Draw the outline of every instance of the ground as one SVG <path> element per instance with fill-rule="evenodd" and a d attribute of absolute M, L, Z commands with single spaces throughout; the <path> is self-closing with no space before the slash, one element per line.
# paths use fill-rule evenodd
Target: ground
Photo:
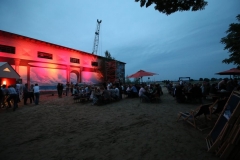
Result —
<path fill-rule="evenodd" d="M 40 96 L 40 105 L 29 104 L 24 107 L 20 101 L 19 108 L 14 112 L 11 110 L 1 110 L 0 115 L 0 137 L 0 159 L 5 160 L 29 160 L 27 159 L 36 160 L 60 159 L 105 160 L 155 160 L 159 159 L 178 160 L 208 160 L 220 159 L 212 153 L 208 153 L 205 137 L 211 130 L 199 131 L 183 121 L 177 121 L 179 111 L 188 111 L 195 108 L 200 104 L 178 104 L 171 95 L 167 94 L 167 89 L 163 88 L 162 103 L 141 103 L 138 97 L 130 99 L 126 98 L 120 101 L 100 106 L 92 106 L 90 102 L 84 103 L 74 103 L 72 96 L 63 96 L 63 98 L 46 94 Z"/>

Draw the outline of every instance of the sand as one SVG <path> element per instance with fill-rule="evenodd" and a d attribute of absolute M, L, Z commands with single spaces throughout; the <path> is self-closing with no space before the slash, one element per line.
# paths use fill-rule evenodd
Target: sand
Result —
<path fill-rule="evenodd" d="M 150 160 L 164 159 L 173 160 L 208 160 L 220 159 L 212 153 L 208 153 L 205 137 L 211 130 L 200 131 L 183 121 L 177 121 L 178 111 L 188 111 L 195 108 L 200 104 L 178 104 L 171 95 L 167 94 L 167 89 L 163 88 L 164 96 L 163 94 L 161 103 L 142 103 L 138 98 L 130 99 L 126 98 L 120 101 L 105 105 L 99 106 L 92 106 L 91 103 L 74 103 L 72 96 L 64 96 L 61 99 L 56 96 L 46 95 L 40 95 L 40 105 L 29 104 L 24 107 L 20 101 L 19 108 L 14 112 L 11 110 L 1 110 L 0 115 L 0 160 L 46 160 L 50 159 L 57 160 L 65 159 L 100 160 L 139 160 L 143 159 Z"/>

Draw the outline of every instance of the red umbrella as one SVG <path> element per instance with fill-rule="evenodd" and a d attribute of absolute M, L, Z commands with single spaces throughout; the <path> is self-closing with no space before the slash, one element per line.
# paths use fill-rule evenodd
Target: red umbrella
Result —
<path fill-rule="evenodd" d="M 236 68 L 233 68 L 231 69 L 217 73 L 215 74 L 224 75 L 240 75 L 240 70 Z"/>
<path fill-rule="evenodd" d="M 139 70 L 139 71 L 127 77 L 128 78 L 140 78 L 144 76 L 149 76 L 158 75 L 158 74 L 150 72 L 145 71 L 143 70 Z"/>

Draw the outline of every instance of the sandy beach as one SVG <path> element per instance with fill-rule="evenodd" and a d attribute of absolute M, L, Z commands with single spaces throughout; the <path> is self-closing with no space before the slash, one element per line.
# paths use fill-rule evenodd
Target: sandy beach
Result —
<path fill-rule="evenodd" d="M 190 125 L 182 121 L 177 121 L 179 111 L 189 111 L 196 108 L 199 104 L 178 104 L 171 95 L 167 94 L 167 89 L 163 88 L 164 96 L 163 94 L 161 103 L 143 103 L 137 98 L 132 99 L 124 98 L 123 100 L 109 104 L 100 106 L 92 106 L 90 102 L 84 103 L 74 103 L 72 96 L 64 96 L 61 99 L 56 96 L 46 95 L 40 95 L 40 105 L 29 104 L 23 107 L 23 102 L 20 102 L 19 107 L 14 113 L 11 109 L 0 111 L 0 160 L 46 160 L 50 159 L 57 160 L 70 160 L 74 159 L 87 160 L 160 160 L 209 160 L 220 159 L 212 153 L 208 153 L 205 138 L 210 131 L 210 129 L 201 132 Z"/>

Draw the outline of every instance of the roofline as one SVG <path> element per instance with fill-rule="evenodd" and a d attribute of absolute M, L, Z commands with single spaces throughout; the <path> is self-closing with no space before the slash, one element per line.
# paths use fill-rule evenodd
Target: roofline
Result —
<path fill-rule="evenodd" d="M 67 47 L 63 46 L 48 42 L 36 39 L 21 35 L 5 31 L 1 30 L 0 29 L 0 34 L 3 34 L 13 36 L 20 38 L 26 39 L 32 41 L 43 43 L 50 45 L 52 45 L 56 47 L 70 50 L 83 53 L 86 54 L 92 54 L 84 51 L 83 51 Z M 121 63 L 127 64 L 124 62 L 123 62 L 116 60 L 117 61 Z M 99 57 L 106 58 L 101 56 L 96 55 L 98 57 Z"/>
<path fill-rule="evenodd" d="M 21 78 L 20 74 L 7 62 L 1 62 L 4 63 L 2 66 L 6 64 L 10 66 L 15 72 L 18 76 L 19 74 L 20 79 Z"/>

